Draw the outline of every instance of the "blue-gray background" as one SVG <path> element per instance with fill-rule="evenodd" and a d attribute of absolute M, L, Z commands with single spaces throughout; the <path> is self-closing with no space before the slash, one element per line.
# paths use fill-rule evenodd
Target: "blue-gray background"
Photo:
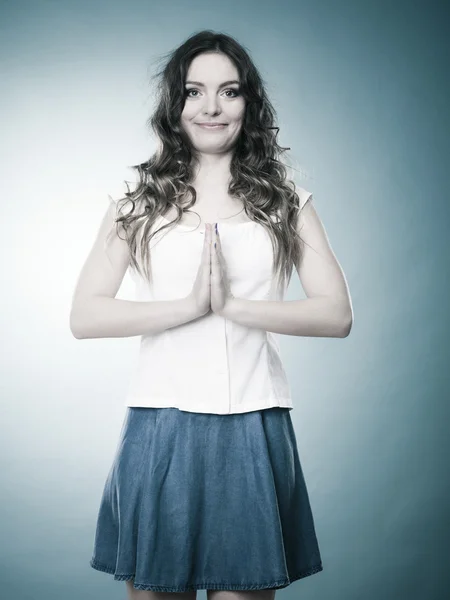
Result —
<path fill-rule="evenodd" d="M 119 435 L 128 380 L 140 338 L 75 340 L 68 329 L 71 292 L 107 205 L 107 194 L 121 192 L 124 179 L 133 177 L 128 165 L 144 161 L 155 149 L 145 125 L 151 106 L 150 74 L 154 71 L 154 60 L 200 29 L 208 28 L 232 34 L 248 48 L 263 76 L 278 113 L 281 145 L 290 147 L 298 183 L 315 194 L 315 204 L 349 284 L 356 316 L 348 339 L 279 337 L 296 404 L 292 414 L 324 564 L 324 571 L 277 592 L 277 597 L 341 600 L 440 599 L 447 598 L 449 550 L 448 473 L 449 376 L 448 329 L 449 125 L 447 15 L 444 2 L 368 1 L 147 1 L 2 1 L 0 19 L 1 77 L 1 215 L 3 224 L 2 363 L 1 472 L 1 597 L 25 600 L 125 599 L 125 585 L 89 567 L 99 500 Z M 287 299 L 304 297 L 295 272 Z M 133 288 L 127 275 L 118 297 L 132 298 Z"/>

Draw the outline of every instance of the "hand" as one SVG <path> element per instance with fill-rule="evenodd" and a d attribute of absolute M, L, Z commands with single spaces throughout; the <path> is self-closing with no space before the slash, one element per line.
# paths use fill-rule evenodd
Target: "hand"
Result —
<path fill-rule="evenodd" d="M 198 269 L 197 274 L 192 290 L 188 296 L 189 302 L 194 304 L 194 312 L 196 317 L 202 316 L 209 312 L 211 307 L 210 292 L 210 281 L 211 277 L 210 273 L 211 269 L 211 238 L 212 240 L 211 226 L 206 225 L 205 231 L 203 248 L 201 257 L 201 261 Z"/>
<path fill-rule="evenodd" d="M 230 305 L 234 298 L 231 292 L 227 274 L 226 264 L 223 255 L 221 245 L 219 232 L 214 224 L 208 224 L 207 226 L 212 234 L 210 232 L 211 244 L 211 269 L 210 294 L 211 310 L 218 315 L 225 316 Z"/>

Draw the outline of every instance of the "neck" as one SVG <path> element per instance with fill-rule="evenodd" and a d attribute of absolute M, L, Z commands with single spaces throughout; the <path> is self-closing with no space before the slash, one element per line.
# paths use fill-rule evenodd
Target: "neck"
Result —
<path fill-rule="evenodd" d="M 200 154 L 198 165 L 195 171 L 193 184 L 197 187 L 207 187 L 210 185 L 227 187 L 230 179 L 230 173 L 231 153 L 224 154 Z"/>

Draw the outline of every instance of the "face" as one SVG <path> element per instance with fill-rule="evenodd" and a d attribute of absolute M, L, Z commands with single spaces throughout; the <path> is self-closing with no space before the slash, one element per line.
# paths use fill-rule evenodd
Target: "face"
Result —
<path fill-rule="evenodd" d="M 217 154 L 227 152 L 233 147 L 239 135 L 242 125 L 245 108 L 245 101 L 239 90 L 239 78 L 237 69 L 230 59 L 224 54 L 212 53 L 204 53 L 193 59 L 188 70 L 185 83 L 185 103 L 181 118 L 182 126 L 195 148 L 201 153 Z M 207 122 L 224 124 L 217 128 L 201 126 Z"/>

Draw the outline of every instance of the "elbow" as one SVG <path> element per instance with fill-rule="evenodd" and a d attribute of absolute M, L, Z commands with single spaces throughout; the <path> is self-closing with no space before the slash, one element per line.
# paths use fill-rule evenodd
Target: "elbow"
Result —
<path fill-rule="evenodd" d="M 83 339 L 87 337 L 85 333 L 87 333 L 83 329 L 81 320 L 80 315 L 80 309 L 73 306 L 71 310 L 69 320 L 69 324 L 70 330 L 75 339 Z"/>
<path fill-rule="evenodd" d="M 341 328 L 338 337 L 343 338 L 344 338 L 348 337 L 350 333 L 352 328 L 353 320 L 350 321 L 345 323 Z"/>
<path fill-rule="evenodd" d="M 339 332 L 339 337 L 344 338 L 348 337 L 351 331 L 353 323 L 353 312 L 350 306 L 344 312 L 344 314 L 341 320 L 341 326 Z"/>

